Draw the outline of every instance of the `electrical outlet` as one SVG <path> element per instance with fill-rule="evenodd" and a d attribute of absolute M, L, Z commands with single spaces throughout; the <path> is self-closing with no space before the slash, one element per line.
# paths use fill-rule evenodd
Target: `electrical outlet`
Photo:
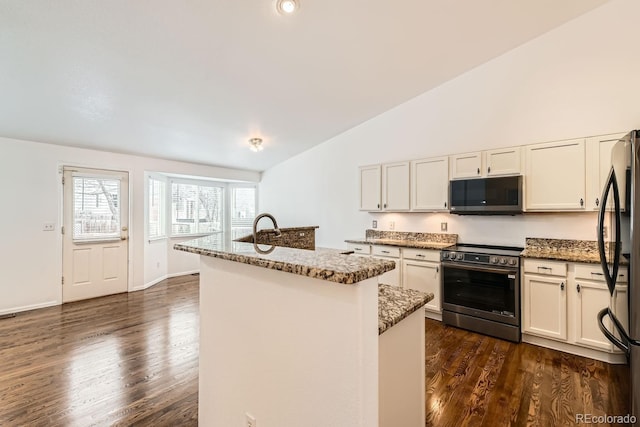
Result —
<path fill-rule="evenodd" d="M 392 232 L 395 228 L 395 223 L 394 221 L 390 221 L 389 226 L 389 228 Z"/>
<path fill-rule="evenodd" d="M 448 223 L 446 222 L 441 222 L 441 231 L 445 231 L 446 232 L 448 228 Z"/>
<path fill-rule="evenodd" d="M 377 220 L 372 220 L 372 228 L 376 229 L 377 227 Z"/>
<path fill-rule="evenodd" d="M 54 231 L 55 227 L 55 224 L 53 223 L 44 223 L 43 227 L 43 231 Z"/>
<path fill-rule="evenodd" d="M 246 427 L 257 427 L 256 420 L 251 414 L 247 413 L 246 414 Z"/>

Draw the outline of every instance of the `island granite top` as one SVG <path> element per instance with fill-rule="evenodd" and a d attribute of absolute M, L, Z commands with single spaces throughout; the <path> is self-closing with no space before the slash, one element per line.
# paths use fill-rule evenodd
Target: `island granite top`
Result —
<path fill-rule="evenodd" d="M 349 251 L 336 249 L 320 248 L 313 250 L 297 249 L 285 247 L 274 247 L 270 253 L 263 254 L 256 251 L 254 244 L 233 241 L 229 243 L 223 238 L 218 235 L 212 235 L 185 242 L 175 244 L 174 249 L 211 257 L 248 264 L 269 269 L 273 269 L 342 284 L 353 284 L 382 274 L 395 268 L 396 262 L 348 255 Z M 268 245 L 260 245 L 260 249 L 266 250 Z"/>
<path fill-rule="evenodd" d="M 422 307 L 434 298 L 433 293 L 424 293 L 416 290 L 406 289 L 396 286 L 383 284 L 379 284 L 378 303 L 379 335 L 383 333 L 390 328 Z"/>

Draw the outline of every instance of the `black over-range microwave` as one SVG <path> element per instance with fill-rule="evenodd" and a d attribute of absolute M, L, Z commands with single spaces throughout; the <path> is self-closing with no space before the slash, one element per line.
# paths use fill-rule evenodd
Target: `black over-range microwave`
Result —
<path fill-rule="evenodd" d="M 450 212 L 456 214 L 515 214 L 522 213 L 522 181 L 522 176 L 509 176 L 505 177 L 480 178 L 455 180 L 450 181 Z"/>

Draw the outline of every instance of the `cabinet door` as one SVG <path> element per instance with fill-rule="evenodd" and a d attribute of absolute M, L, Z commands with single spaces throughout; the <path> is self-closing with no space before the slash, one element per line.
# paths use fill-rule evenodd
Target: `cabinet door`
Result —
<path fill-rule="evenodd" d="M 400 270 L 400 260 L 397 258 L 382 257 L 376 256 L 371 256 L 374 258 L 380 259 L 388 261 L 395 261 L 396 265 L 395 269 L 384 273 L 378 277 L 378 283 L 401 287 L 402 286 Z"/>
<path fill-rule="evenodd" d="M 430 302 L 425 305 L 425 309 L 437 313 L 441 313 L 440 294 L 441 281 L 440 276 L 440 264 L 433 262 L 411 261 L 406 260 L 402 262 L 403 276 L 403 287 L 407 289 L 413 289 L 427 293 L 433 293 L 434 297 Z"/>
<path fill-rule="evenodd" d="M 533 334 L 563 340 L 567 340 L 567 328 L 566 324 L 567 314 L 566 289 L 566 279 L 541 276 L 524 275 L 524 298 L 523 317 L 524 331 Z"/>
<path fill-rule="evenodd" d="M 630 158 L 630 152 L 624 144 L 616 145 L 626 134 L 619 134 L 609 135 L 598 137 L 594 137 L 586 139 L 586 166 L 587 188 L 587 209 L 594 210 L 598 210 L 602 192 L 612 165 L 615 166 L 616 174 L 620 190 L 621 206 L 625 207 L 625 196 L 626 176 L 625 172 L 627 163 Z M 612 153 L 615 146 L 616 152 Z"/>
<path fill-rule="evenodd" d="M 448 186 L 449 182 L 448 175 L 449 170 L 448 157 L 440 157 L 437 158 L 417 160 L 411 162 L 411 187 L 412 191 L 411 204 L 411 210 L 420 210 L 439 211 L 448 210 Z"/>
<path fill-rule="evenodd" d="M 526 146 L 526 210 L 585 210 L 585 156 L 584 139 Z"/>
<path fill-rule="evenodd" d="M 410 162 L 400 162 L 402 163 L 383 164 L 383 210 L 390 211 L 401 211 L 410 209 L 410 177 L 409 173 L 410 167 Z"/>
<path fill-rule="evenodd" d="M 574 285 L 571 291 L 575 293 L 574 306 L 574 338 L 576 343 L 582 344 L 590 347 L 609 351 L 612 350 L 612 345 L 601 332 L 598 325 L 597 316 L 598 312 L 604 308 L 608 307 L 610 303 L 610 295 L 607 286 L 601 283 L 578 280 Z M 611 331 L 610 320 L 606 317 L 605 326 Z"/>
<path fill-rule="evenodd" d="M 381 165 L 374 165 L 372 166 L 359 167 L 359 186 L 360 198 L 359 209 L 365 211 L 377 211 L 381 210 Z"/>
<path fill-rule="evenodd" d="M 451 170 L 451 177 L 452 179 L 481 177 L 482 173 L 482 152 L 476 152 L 474 153 L 468 153 L 450 156 Z"/>
<path fill-rule="evenodd" d="M 486 167 L 486 175 L 489 176 L 517 175 L 521 174 L 521 147 L 511 147 L 508 148 L 485 151 Z"/>

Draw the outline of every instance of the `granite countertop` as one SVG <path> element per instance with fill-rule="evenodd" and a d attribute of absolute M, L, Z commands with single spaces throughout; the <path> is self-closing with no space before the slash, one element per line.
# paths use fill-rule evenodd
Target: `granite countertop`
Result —
<path fill-rule="evenodd" d="M 525 258 L 533 258 L 574 262 L 601 264 L 597 241 L 533 238 L 526 238 L 526 247 L 520 255 Z M 621 265 L 628 264 L 628 260 L 621 256 Z"/>
<path fill-rule="evenodd" d="M 379 284 L 378 308 L 379 318 L 379 336 L 393 326 L 423 306 L 435 297 L 432 293 L 425 293 L 415 290 L 409 289 L 405 289 L 395 286 L 383 284 Z"/>
<path fill-rule="evenodd" d="M 369 244 L 393 246 L 414 248 L 439 250 L 445 248 L 456 245 L 455 243 L 447 242 L 421 241 L 417 240 L 399 239 L 375 238 L 354 238 L 345 240 L 345 242 L 359 244 Z"/>
<path fill-rule="evenodd" d="M 269 269 L 273 269 L 342 284 L 353 284 L 382 274 L 395 268 L 395 262 L 348 255 L 348 251 L 335 249 L 317 248 L 315 250 L 297 249 L 285 247 L 274 247 L 269 254 L 262 254 L 256 251 L 253 243 L 233 242 L 229 243 L 218 235 L 212 235 L 185 242 L 175 244 L 173 249 L 252 265 Z M 268 248 L 261 245 L 263 250 Z"/>

